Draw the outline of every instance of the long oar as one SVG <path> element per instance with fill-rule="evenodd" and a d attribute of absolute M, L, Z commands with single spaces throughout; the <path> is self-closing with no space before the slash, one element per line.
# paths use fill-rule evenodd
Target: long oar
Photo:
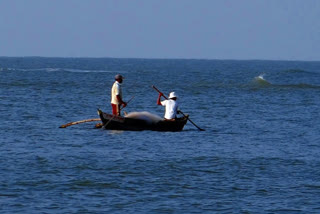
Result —
<path fill-rule="evenodd" d="M 94 119 L 89 119 L 73 122 L 71 122 L 60 126 L 59 128 L 66 128 L 66 127 L 82 123 L 97 121 L 101 121 L 101 119 L 99 118 L 92 118 Z"/>
<path fill-rule="evenodd" d="M 205 130 L 196 125 L 190 118 L 189 120 L 189 116 L 187 119 L 196 127 L 201 131 L 205 131 Z M 153 85 L 152 88 L 156 90 L 157 92 L 161 93 L 164 98 L 167 99 L 168 99 L 162 92 Z M 182 115 L 185 116 L 187 116 L 180 110 L 179 110 Z"/>

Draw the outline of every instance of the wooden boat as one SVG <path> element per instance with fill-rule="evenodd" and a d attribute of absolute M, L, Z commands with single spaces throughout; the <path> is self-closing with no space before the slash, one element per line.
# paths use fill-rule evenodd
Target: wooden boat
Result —
<path fill-rule="evenodd" d="M 125 117 L 108 114 L 98 109 L 98 113 L 105 129 L 114 130 L 121 130 L 140 131 L 144 130 L 161 131 L 169 131 L 173 132 L 182 131 L 184 126 L 187 122 L 189 116 L 188 115 L 184 115 L 183 117 L 175 119 L 174 121 L 166 120 L 161 120 L 157 122 L 152 122 L 140 119 L 132 118 Z"/>

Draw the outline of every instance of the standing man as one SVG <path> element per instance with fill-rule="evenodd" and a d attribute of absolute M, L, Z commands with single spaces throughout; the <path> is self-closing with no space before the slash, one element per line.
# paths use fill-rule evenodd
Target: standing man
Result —
<path fill-rule="evenodd" d="M 163 96 L 163 94 L 161 93 L 159 93 L 159 96 L 157 100 L 157 104 L 160 105 L 165 106 L 165 117 L 164 115 L 165 120 L 175 120 L 177 115 L 179 111 L 178 110 L 177 96 L 175 92 L 171 92 L 169 95 L 169 99 L 167 100 L 161 101 L 161 96 Z"/>
<path fill-rule="evenodd" d="M 111 98 L 112 114 L 115 115 L 120 116 L 120 114 L 121 106 L 126 107 L 127 103 L 123 101 L 121 83 L 122 83 L 124 78 L 119 74 L 118 73 L 115 77 L 115 81 L 112 87 L 111 92 Z"/>

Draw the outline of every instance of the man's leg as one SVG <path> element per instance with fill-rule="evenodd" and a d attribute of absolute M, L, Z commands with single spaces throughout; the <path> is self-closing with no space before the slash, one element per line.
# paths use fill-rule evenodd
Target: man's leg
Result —
<path fill-rule="evenodd" d="M 111 104 L 112 106 L 112 114 L 115 115 L 120 116 L 120 105 L 115 104 Z"/>

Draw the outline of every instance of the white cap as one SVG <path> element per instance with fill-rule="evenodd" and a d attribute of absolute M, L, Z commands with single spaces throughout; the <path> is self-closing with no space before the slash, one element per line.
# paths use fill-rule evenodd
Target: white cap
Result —
<path fill-rule="evenodd" d="M 177 98 L 178 97 L 175 92 L 171 92 L 169 95 L 170 100 L 172 98 Z"/>

